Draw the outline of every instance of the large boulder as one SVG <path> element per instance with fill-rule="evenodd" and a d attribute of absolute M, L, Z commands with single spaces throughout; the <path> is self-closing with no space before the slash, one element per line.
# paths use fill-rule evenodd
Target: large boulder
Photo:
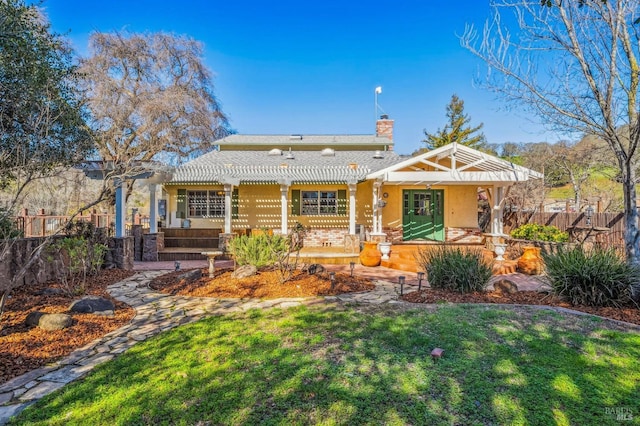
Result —
<path fill-rule="evenodd" d="M 59 330 L 70 327 L 73 323 L 73 319 L 70 315 L 59 313 L 50 314 L 37 311 L 35 311 L 28 314 L 25 323 L 30 326 L 37 326 L 48 331 Z"/>
<path fill-rule="evenodd" d="M 244 265 L 239 267 L 232 273 L 232 277 L 235 278 L 245 278 L 256 275 L 257 273 L 257 269 L 255 266 L 251 265 Z"/>
<path fill-rule="evenodd" d="M 94 296 L 90 295 L 82 298 L 73 302 L 72 303 L 69 308 L 69 311 L 79 313 L 91 313 L 103 311 L 113 311 L 115 307 L 112 301 L 108 299 L 98 296 Z"/>

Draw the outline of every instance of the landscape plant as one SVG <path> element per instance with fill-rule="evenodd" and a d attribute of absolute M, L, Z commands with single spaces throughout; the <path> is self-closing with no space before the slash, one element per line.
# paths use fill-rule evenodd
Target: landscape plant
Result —
<path fill-rule="evenodd" d="M 84 293 L 87 277 L 98 274 L 104 263 L 105 256 L 108 250 L 106 234 L 90 222 L 78 221 L 73 221 L 68 223 L 65 229 L 66 236 L 54 239 L 48 246 L 46 251 L 48 260 L 56 265 L 54 269 L 57 278 L 67 295 L 71 296 Z"/>
<path fill-rule="evenodd" d="M 521 239 L 532 241 L 559 242 L 566 242 L 569 240 L 569 236 L 566 231 L 562 231 L 555 226 L 551 225 L 531 224 L 523 225 L 511 231 L 510 235 L 512 238 Z"/>
<path fill-rule="evenodd" d="M 429 285 L 433 288 L 441 289 L 463 293 L 485 290 L 492 275 L 492 267 L 484 258 L 482 251 L 445 245 L 418 249 L 416 256 L 417 264 L 425 271 Z"/>
<path fill-rule="evenodd" d="M 291 279 L 293 273 L 297 268 L 300 250 L 302 249 L 304 240 L 307 230 L 305 226 L 298 222 L 297 222 L 289 232 L 286 239 L 285 246 L 283 247 L 279 244 L 271 244 L 270 247 L 276 260 L 276 265 L 279 275 L 280 282 L 283 283 Z"/>
<path fill-rule="evenodd" d="M 280 235 L 269 235 L 266 231 L 250 236 L 245 235 L 234 238 L 230 241 L 229 246 L 231 252 L 234 257 L 235 261 L 238 265 L 251 265 L 257 268 L 274 265 L 277 261 L 277 253 L 285 251 L 287 247 L 287 242 L 286 238 Z"/>
<path fill-rule="evenodd" d="M 626 262 L 623 256 L 613 248 L 605 249 L 598 247 L 588 250 L 579 245 L 569 250 L 561 249 L 554 253 L 543 253 L 549 283 L 556 295 L 566 300 L 573 305 L 600 306 L 609 306 L 618 307 L 628 305 L 638 299 L 640 295 L 640 266 Z"/>

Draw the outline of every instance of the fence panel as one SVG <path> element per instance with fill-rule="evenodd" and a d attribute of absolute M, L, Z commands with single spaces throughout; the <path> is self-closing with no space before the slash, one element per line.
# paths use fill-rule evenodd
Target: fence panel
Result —
<path fill-rule="evenodd" d="M 550 225 L 555 226 L 561 230 L 566 231 L 572 227 L 582 227 L 607 228 L 609 232 L 603 232 L 603 242 L 608 245 L 620 248 L 624 247 L 624 234 L 625 226 L 623 213 L 594 213 L 589 224 L 586 216 L 584 212 L 576 213 L 554 212 L 536 212 L 532 214 L 528 213 L 514 212 L 505 212 L 504 217 L 504 228 L 506 233 L 524 224 L 530 223 L 544 225 Z"/>

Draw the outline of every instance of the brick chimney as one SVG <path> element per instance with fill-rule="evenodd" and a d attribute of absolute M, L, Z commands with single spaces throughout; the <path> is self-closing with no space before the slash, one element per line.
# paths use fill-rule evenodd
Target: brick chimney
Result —
<path fill-rule="evenodd" d="M 394 120 L 390 119 L 387 114 L 382 114 L 376 123 L 376 137 L 384 137 L 389 139 L 390 143 L 388 149 L 391 150 L 393 149 L 393 132 Z"/>

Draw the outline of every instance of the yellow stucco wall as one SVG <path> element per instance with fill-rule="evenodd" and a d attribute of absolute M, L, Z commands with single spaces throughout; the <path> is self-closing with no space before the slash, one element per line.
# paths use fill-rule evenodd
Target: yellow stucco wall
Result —
<path fill-rule="evenodd" d="M 238 217 L 232 220 L 234 229 L 257 228 L 263 227 L 276 229 L 280 228 L 280 185 L 242 185 L 238 186 L 239 203 L 238 208 Z M 444 189 L 444 227 L 477 228 L 477 186 L 433 186 L 433 189 Z M 289 203 L 288 210 L 291 214 L 291 190 L 347 190 L 347 214 L 340 216 L 289 216 L 289 227 L 298 222 L 306 226 L 318 228 L 347 228 L 349 224 L 349 194 L 347 185 L 292 185 L 289 189 Z M 402 226 L 402 191 L 406 189 L 424 189 L 424 186 L 410 186 L 382 185 L 380 198 L 388 203 L 382 210 L 383 227 L 397 228 Z M 369 229 L 372 225 L 373 182 L 369 181 L 357 184 L 356 197 L 356 224 L 364 224 Z M 185 188 L 189 190 L 223 190 L 221 185 L 194 185 L 190 186 L 165 186 L 168 198 L 168 212 L 177 211 L 177 188 Z M 193 228 L 224 228 L 224 218 L 189 218 Z M 384 192 L 388 197 L 381 197 Z M 180 224 L 171 224 L 172 227 Z"/>
<path fill-rule="evenodd" d="M 347 185 L 292 185 L 289 189 L 288 197 L 289 201 L 288 210 L 290 215 L 288 221 L 290 227 L 298 221 L 306 226 L 325 228 L 347 228 L 349 219 L 348 213 L 349 203 L 349 194 Z M 257 184 L 253 185 L 239 185 L 238 190 L 238 217 L 232 219 L 232 225 L 234 229 L 254 228 L 265 228 L 278 229 L 281 225 L 281 218 L 280 189 L 279 185 Z M 291 215 L 291 190 L 307 190 L 328 191 L 347 190 L 347 214 L 339 216 L 329 216 L 319 215 L 315 216 Z M 223 190 L 221 185 L 192 185 L 188 186 L 165 186 L 168 199 L 168 212 L 177 212 L 177 189 L 187 189 L 187 191 L 204 190 Z M 197 218 L 187 217 L 191 222 L 191 228 L 224 228 L 224 218 Z M 366 210 L 361 212 L 361 218 L 366 218 Z M 179 222 L 170 226 L 180 226 Z M 371 202 L 368 201 L 369 213 Z"/>
<path fill-rule="evenodd" d="M 473 228 L 478 226 L 477 203 L 477 186 L 433 186 L 432 189 L 444 189 L 444 226 L 447 227 Z M 381 194 L 387 193 L 387 197 L 382 196 L 381 199 L 388 203 L 382 210 L 383 220 L 383 227 L 397 228 L 402 225 L 402 202 L 403 190 L 418 189 L 425 189 L 425 186 L 408 186 L 382 185 Z"/>

